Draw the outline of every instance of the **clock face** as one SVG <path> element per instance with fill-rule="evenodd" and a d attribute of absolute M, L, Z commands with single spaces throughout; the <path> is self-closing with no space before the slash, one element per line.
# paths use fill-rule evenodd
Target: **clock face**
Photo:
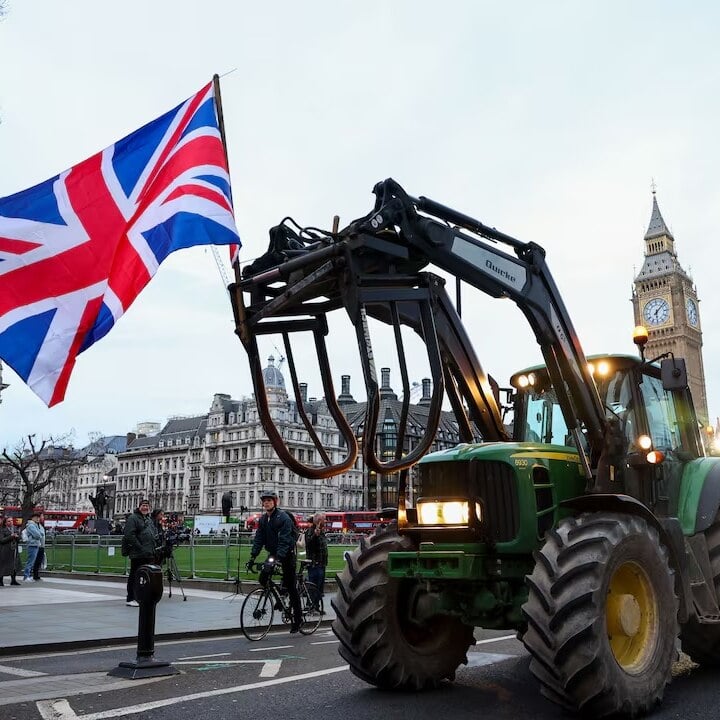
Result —
<path fill-rule="evenodd" d="M 668 321 L 670 314 L 670 310 L 668 302 L 662 298 L 653 298 L 644 306 L 643 315 L 646 322 L 652 325 L 660 325 Z"/>
<path fill-rule="evenodd" d="M 689 323 L 693 326 L 698 326 L 698 309 L 697 305 L 693 299 L 688 299 L 686 303 L 686 307 L 687 315 Z"/>

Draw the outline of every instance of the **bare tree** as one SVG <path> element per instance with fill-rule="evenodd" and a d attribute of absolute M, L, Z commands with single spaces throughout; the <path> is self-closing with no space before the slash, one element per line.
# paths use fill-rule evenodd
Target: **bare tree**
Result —
<path fill-rule="evenodd" d="M 0 478 L 10 469 L 12 473 L 21 510 L 23 521 L 29 519 L 33 509 L 44 492 L 50 489 L 53 484 L 84 462 L 84 457 L 70 445 L 66 445 L 67 438 L 43 439 L 38 445 L 34 435 L 28 435 L 22 439 L 14 449 L 10 450 L 6 448 L 0 454 Z"/>

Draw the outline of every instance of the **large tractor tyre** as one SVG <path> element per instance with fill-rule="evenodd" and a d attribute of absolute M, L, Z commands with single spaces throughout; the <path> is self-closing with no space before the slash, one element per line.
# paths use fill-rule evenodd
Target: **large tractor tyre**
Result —
<path fill-rule="evenodd" d="M 531 656 L 530 669 L 541 684 L 543 694 L 554 702 L 585 717 L 598 718 L 617 713 L 633 717 L 647 711 L 661 701 L 665 686 L 671 680 L 671 668 L 677 654 L 676 641 L 678 636 L 677 601 L 667 550 L 661 543 L 657 531 L 642 518 L 612 513 L 594 513 L 566 519 L 547 535 L 545 544 L 535 557 L 536 563 L 533 573 L 526 578 L 530 594 L 522 610 L 529 626 L 522 639 Z"/>
<path fill-rule="evenodd" d="M 358 549 L 346 555 L 346 567 L 337 577 L 337 592 L 332 602 L 336 615 L 332 628 L 340 642 L 339 651 L 357 677 L 382 689 L 418 690 L 437 687 L 443 679 L 454 679 L 456 668 L 467 661 L 467 649 L 474 643 L 473 628 L 452 617 L 435 616 L 420 625 L 410 620 L 411 604 L 418 599 L 418 583 L 413 580 L 390 578 L 387 573 L 387 557 L 390 552 L 416 550 L 409 538 L 399 536 L 394 526 L 362 539 Z"/>
<path fill-rule="evenodd" d="M 681 629 L 681 649 L 699 664 L 709 666 L 720 666 L 720 624 L 702 624 L 692 617 Z M 705 532 L 716 599 L 720 602 L 720 512 L 714 522 Z"/>

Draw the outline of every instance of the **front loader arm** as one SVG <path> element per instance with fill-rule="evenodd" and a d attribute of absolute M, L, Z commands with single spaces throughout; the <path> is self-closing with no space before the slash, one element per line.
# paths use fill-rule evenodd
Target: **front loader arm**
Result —
<path fill-rule="evenodd" d="M 313 327 L 327 404 L 342 434 L 347 453 L 344 459 L 333 465 L 326 456 L 323 467 L 302 466 L 286 449 L 278 454 L 291 468 L 307 477 L 325 477 L 345 471 L 354 464 L 357 445 L 332 393 L 324 343 L 327 313 L 344 308 L 355 328 L 368 397 L 367 415 L 363 433 L 363 453 L 368 466 L 381 474 L 408 468 L 430 448 L 439 422 L 443 390 L 447 391 L 459 422 L 461 437 L 466 441 L 476 434 L 472 422 L 484 440 L 507 440 L 498 405 L 461 322 L 438 277 L 421 270 L 431 263 L 493 297 L 510 297 L 524 313 L 541 348 L 568 427 L 574 434 L 587 476 L 600 489 L 608 485 L 614 463 L 602 405 L 571 320 L 546 263 L 543 249 L 534 243 L 524 243 L 427 198 L 412 198 L 393 179 L 375 185 L 375 209 L 339 232 L 315 235 L 302 252 L 294 244 L 292 255 L 275 252 L 259 271 L 246 270 L 242 281 L 230 287 L 238 333 L 250 357 L 256 397 L 265 394 L 255 338 L 262 333 L 281 332 L 288 347 L 291 333 Z M 414 450 L 403 456 L 401 434 L 395 459 L 382 463 L 375 453 L 378 399 L 378 387 L 366 317 L 373 317 L 394 327 L 403 379 L 403 422 L 407 415 L 409 389 L 399 328 L 402 324 L 411 328 L 423 339 L 427 348 L 434 388 L 425 434 Z M 267 433 L 276 450 L 282 441 L 276 429 Z M 582 450 L 580 432 L 584 429 L 590 449 L 589 458 Z M 511 247 L 514 255 L 498 250 L 497 242 Z M 272 421 L 268 413 L 260 413 L 266 430 Z"/>

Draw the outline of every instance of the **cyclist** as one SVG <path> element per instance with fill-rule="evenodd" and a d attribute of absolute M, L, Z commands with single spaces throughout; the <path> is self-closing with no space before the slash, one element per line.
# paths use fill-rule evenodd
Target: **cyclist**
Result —
<path fill-rule="evenodd" d="M 288 591 L 292 615 L 290 634 L 299 632 L 302 616 L 300 598 L 297 587 L 295 540 L 293 536 L 293 523 L 288 514 L 281 510 L 278 506 L 278 495 L 273 491 L 264 491 L 260 497 L 264 512 L 259 521 L 253 542 L 250 559 L 247 564 L 248 570 L 253 565 L 258 554 L 265 548 L 271 557 L 275 558 L 281 565 L 283 573 L 283 583 Z"/>

